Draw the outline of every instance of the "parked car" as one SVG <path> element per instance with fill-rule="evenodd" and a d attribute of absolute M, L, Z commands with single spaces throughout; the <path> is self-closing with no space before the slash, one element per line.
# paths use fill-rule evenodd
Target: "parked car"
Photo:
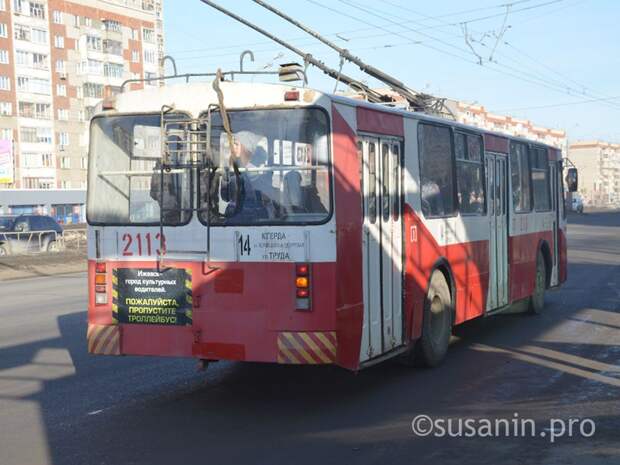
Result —
<path fill-rule="evenodd" d="M 0 256 L 29 252 L 58 252 L 61 248 L 60 236 L 63 232 L 62 228 L 51 216 L 35 215 L 19 215 L 17 216 L 0 216 Z"/>

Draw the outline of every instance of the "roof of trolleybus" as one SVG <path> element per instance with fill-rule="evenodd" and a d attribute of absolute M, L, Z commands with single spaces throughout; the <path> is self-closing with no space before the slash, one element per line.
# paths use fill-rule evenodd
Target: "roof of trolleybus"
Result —
<path fill-rule="evenodd" d="M 321 106 L 331 112 L 331 103 L 336 103 L 385 112 L 406 118 L 446 125 L 466 130 L 556 150 L 561 149 L 542 142 L 486 129 L 419 112 L 415 112 L 394 106 L 378 104 L 342 95 L 331 94 L 315 89 L 275 83 L 256 83 L 224 81 L 219 84 L 223 93 L 225 106 L 228 110 L 239 109 L 260 109 L 308 106 Z M 123 113 L 151 113 L 161 111 L 163 105 L 168 105 L 180 112 L 186 112 L 197 117 L 206 110 L 210 104 L 217 104 L 218 100 L 211 82 L 196 82 L 161 86 L 150 86 L 139 90 L 127 91 L 116 96 L 114 102 L 114 112 Z M 286 100 L 285 95 L 287 91 L 299 91 L 299 96 L 293 100 Z"/>

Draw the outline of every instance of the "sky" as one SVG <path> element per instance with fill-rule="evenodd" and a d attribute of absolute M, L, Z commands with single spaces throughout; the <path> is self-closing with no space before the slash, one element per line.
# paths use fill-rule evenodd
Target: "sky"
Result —
<path fill-rule="evenodd" d="M 531 120 L 533 124 L 566 130 L 570 141 L 596 139 L 620 144 L 620 0 L 506 0 L 416 0 L 265 0 L 271 4 L 371 64 L 404 82 L 412 89 L 482 105 L 490 111 Z M 245 70 L 277 70 L 279 63 L 304 62 L 301 58 L 278 44 L 198 0 L 164 0 L 165 52 L 175 58 L 179 73 L 238 70 L 241 51 L 252 50 L 256 61 L 245 60 Z M 338 54 L 307 34 L 250 0 L 213 0 L 219 4 L 337 69 L 340 63 Z M 309 87 L 332 92 L 336 83 L 314 67 L 308 70 Z M 380 88 L 382 84 L 367 76 L 352 63 L 344 63 L 342 72 Z"/>

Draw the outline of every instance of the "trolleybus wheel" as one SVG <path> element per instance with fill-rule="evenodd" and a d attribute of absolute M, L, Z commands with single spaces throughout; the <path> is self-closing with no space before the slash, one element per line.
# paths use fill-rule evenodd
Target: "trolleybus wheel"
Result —
<path fill-rule="evenodd" d="M 531 314 L 539 314 L 543 311 L 546 285 L 546 271 L 545 262 L 541 252 L 539 251 L 537 255 L 536 267 L 535 284 L 534 292 L 530 298 L 530 302 L 529 309 Z"/>
<path fill-rule="evenodd" d="M 431 367 L 439 365 L 444 358 L 448 349 L 449 342 L 452 331 L 453 315 L 452 301 L 450 293 L 449 287 L 443 274 L 438 269 L 432 274 L 428 291 L 425 301 L 422 330 L 422 335 L 416 346 L 417 350 L 416 358 L 419 363 L 426 366 Z"/>

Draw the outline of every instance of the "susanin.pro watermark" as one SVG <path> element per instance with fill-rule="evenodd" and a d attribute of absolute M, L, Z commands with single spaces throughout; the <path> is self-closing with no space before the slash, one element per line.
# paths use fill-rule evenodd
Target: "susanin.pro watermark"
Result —
<path fill-rule="evenodd" d="M 491 438 L 512 437 L 539 437 L 548 439 L 553 444 L 558 438 L 583 437 L 590 438 L 596 433 L 596 423 L 590 418 L 576 418 L 564 419 L 552 418 L 543 424 L 538 424 L 531 418 L 520 417 L 518 413 L 514 413 L 511 418 L 433 418 L 425 414 L 417 415 L 411 422 L 412 431 L 416 436 L 423 437 L 429 436 L 436 437 L 487 437 Z"/>

